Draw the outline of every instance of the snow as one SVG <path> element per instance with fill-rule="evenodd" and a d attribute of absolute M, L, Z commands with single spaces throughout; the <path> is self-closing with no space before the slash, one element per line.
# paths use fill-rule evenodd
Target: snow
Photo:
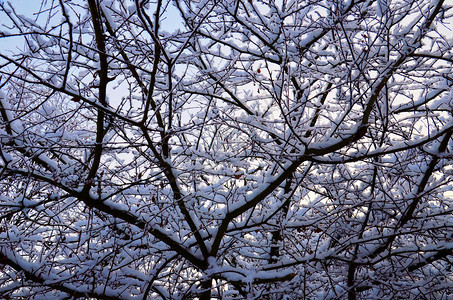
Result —
<path fill-rule="evenodd" d="M 57 283 L 78 293 L 98 293 L 104 297 L 141 298 L 149 285 L 149 298 L 158 298 L 160 293 L 170 299 L 197 297 L 202 279 L 213 278 L 213 297 L 241 297 L 232 281 L 237 281 L 250 296 L 289 299 L 345 296 L 351 258 L 360 266 L 355 273 L 359 297 L 418 298 L 412 291 L 439 290 L 438 275 L 451 273 L 442 259 L 410 272 L 414 264 L 426 262 L 440 251 L 453 248 L 451 229 L 451 140 L 446 151 L 439 151 L 440 142 L 453 128 L 450 65 L 435 55 L 449 56 L 447 40 L 429 29 L 420 30 L 431 6 L 419 0 L 412 6 L 388 1 L 343 2 L 337 6 L 289 0 L 285 9 L 285 1 L 247 1 L 225 7 L 209 1 L 171 1 L 163 3 L 160 18 L 171 24 L 173 13 L 184 16 L 187 24 L 178 25 L 177 31 L 157 33 L 163 51 L 157 73 L 153 74 L 154 44 L 137 14 L 135 4 L 105 0 L 100 4 L 106 19 L 117 31 L 122 24 L 118 38 L 106 37 L 110 76 L 117 78 L 106 90 L 112 106 L 99 104 L 92 74 L 100 67 L 88 11 L 70 1 L 64 3 L 73 21 L 76 46 L 66 86 L 57 90 L 32 82 L 25 68 L 13 74 L 5 68 L 0 99 L 12 130 L 0 123 L 0 137 L 2 144 L 0 215 L 8 215 L 0 221 L 0 251 L 41 277 L 46 284 Z M 51 11 L 43 10 L 29 30 L 39 25 L 56 38 L 34 37 L 33 31 L 25 34 L 33 41 L 30 50 L 17 56 L 28 55 L 22 66 L 35 70 L 38 77 L 57 85 L 66 69 L 62 54 L 67 52 L 67 24 L 59 25 L 62 16 L 57 4 L 47 25 L 43 19 Z M 97 174 L 92 174 L 99 110 L 105 111 L 103 149 Z M 45 293 L 39 286 L 29 285 L 12 296 L 68 297 L 59 292 Z M 134 69 L 159 108 L 151 110 L 146 124 L 141 123 L 146 101 L 144 89 L 130 69 Z M 15 282 L 22 282 L 21 273 L 6 266 L 1 270 Z M 369 51 L 354 61 L 351 51 L 357 51 L 362 44 L 346 45 L 362 41 Z M 399 226 L 411 203 L 418 204 L 411 220 Z M 169 136 L 170 156 L 163 157 L 163 132 Z M 365 136 L 354 139 L 364 122 L 368 127 Z M 142 7 L 153 18 L 155 2 Z M 437 162 L 432 175 L 428 167 L 431 162 Z M 388 29 L 382 21 L 397 21 Z M 299 84 L 303 97 L 298 97 L 295 81 Z M 278 279 L 269 290 L 264 283 Z M 368 107 L 372 109 L 370 115 L 362 115 Z M 385 250 L 381 247 L 396 236 Z M 251 109 L 245 111 L 236 101 Z M 38 49 L 43 44 L 53 49 Z M 156 84 L 149 87 L 155 74 Z M 279 255 L 270 252 L 279 247 Z"/>
<path fill-rule="evenodd" d="M 9 124 L 14 134 L 17 135 L 21 134 L 24 130 L 24 129 L 21 122 L 13 116 L 12 111 L 12 109 L 10 105 L 6 99 L 6 96 L 4 92 L 0 90 L 0 101 L 6 115 L 9 121 L 10 121 Z"/>
<path fill-rule="evenodd" d="M 100 3 L 102 11 L 108 22 L 111 27 L 112 27 L 113 31 L 117 31 L 118 27 L 118 25 L 113 18 L 111 9 L 109 9 L 107 5 L 109 4 L 110 6 L 114 4 L 112 3 L 108 3 L 105 1 L 100 2 Z"/>
<path fill-rule="evenodd" d="M 320 35 L 323 30 L 321 29 L 317 29 L 313 30 L 307 34 L 305 34 L 303 38 L 302 37 L 299 43 L 299 46 L 303 48 L 307 47 L 307 45 L 311 43 L 316 37 Z"/>
<path fill-rule="evenodd" d="M 133 4 L 129 6 L 128 5 L 128 10 L 131 15 L 135 13 L 136 13 L 136 6 L 137 5 Z"/>

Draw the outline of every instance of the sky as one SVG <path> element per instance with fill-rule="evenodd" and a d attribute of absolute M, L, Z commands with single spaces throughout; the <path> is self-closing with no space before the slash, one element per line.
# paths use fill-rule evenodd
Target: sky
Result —
<path fill-rule="evenodd" d="M 33 14 L 38 11 L 41 5 L 41 0 L 18 0 L 10 1 L 0 0 L 0 3 L 4 5 L 8 8 L 10 7 L 9 2 L 13 6 L 17 13 L 24 15 L 29 18 L 33 19 Z M 23 39 L 16 39 L 17 44 L 14 39 L 10 37 L 8 37 L 6 42 L 0 39 L 0 51 L 4 51 L 9 49 L 13 49 L 17 47 L 21 48 L 21 43 L 23 43 Z M 0 31 L 4 30 L 8 31 L 8 29 L 1 25 L 5 24 L 10 25 L 11 23 L 4 19 L 0 21 Z"/>
<path fill-rule="evenodd" d="M 33 13 L 34 13 L 39 10 L 39 9 L 41 5 L 41 0 L 16 0 L 10 1 L 0 0 L 0 4 L 1 3 L 8 7 L 8 3 L 12 3 L 11 4 L 18 13 L 23 14 L 29 17 L 32 17 Z"/>
<path fill-rule="evenodd" d="M 43 2 L 45 6 L 55 5 L 59 5 L 58 1 L 52 0 L 0 0 L 0 4 L 2 4 L 7 8 L 13 7 L 18 14 L 22 15 L 36 22 L 37 14 L 40 10 Z M 24 41 L 23 37 L 13 37 L 1 38 L 1 31 L 12 32 L 17 32 L 11 28 L 14 25 L 2 14 L 0 21 L 0 52 L 8 56 L 12 56 L 13 53 L 19 53 L 25 50 Z M 167 10 L 164 17 L 161 22 L 161 29 L 168 32 L 172 32 L 178 29 L 178 27 L 182 27 L 182 21 L 176 8 L 171 3 L 166 8 Z M 0 58 L 0 64 L 2 64 L 6 61 Z M 46 12 L 43 17 L 47 17 Z"/>

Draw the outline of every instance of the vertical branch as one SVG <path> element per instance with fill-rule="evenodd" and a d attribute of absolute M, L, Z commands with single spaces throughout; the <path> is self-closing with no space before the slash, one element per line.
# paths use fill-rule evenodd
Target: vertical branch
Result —
<path fill-rule="evenodd" d="M 99 79 L 98 96 L 98 100 L 103 106 L 107 107 L 107 95 L 108 73 L 108 65 L 104 33 L 102 25 L 102 21 L 100 12 L 98 8 L 98 3 L 94 0 L 88 0 L 89 8 L 91 16 L 100 63 L 100 68 L 98 71 Z M 94 149 L 94 155 L 92 164 L 83 189 L 84 193 L 88 193 L 91 187 L 99 167 L 103 149 L 104 127 L 105 112 L 99 109 L 96 124 L 96 143 Z"/>

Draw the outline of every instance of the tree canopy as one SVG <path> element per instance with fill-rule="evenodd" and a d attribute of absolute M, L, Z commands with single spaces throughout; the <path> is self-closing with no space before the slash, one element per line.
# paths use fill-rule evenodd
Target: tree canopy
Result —
<path fill-rule="evenodd" d="M 171 1 L 45 0 L 33 15 L 21 14 L 12 3 L 0 2 L 0 186 L 0 298 L 176 299 L 446 299 L 453 296 L 453 159 L 453 45 L 452 6 L 441 0 L 320 0 L 191 0 Z"/>

